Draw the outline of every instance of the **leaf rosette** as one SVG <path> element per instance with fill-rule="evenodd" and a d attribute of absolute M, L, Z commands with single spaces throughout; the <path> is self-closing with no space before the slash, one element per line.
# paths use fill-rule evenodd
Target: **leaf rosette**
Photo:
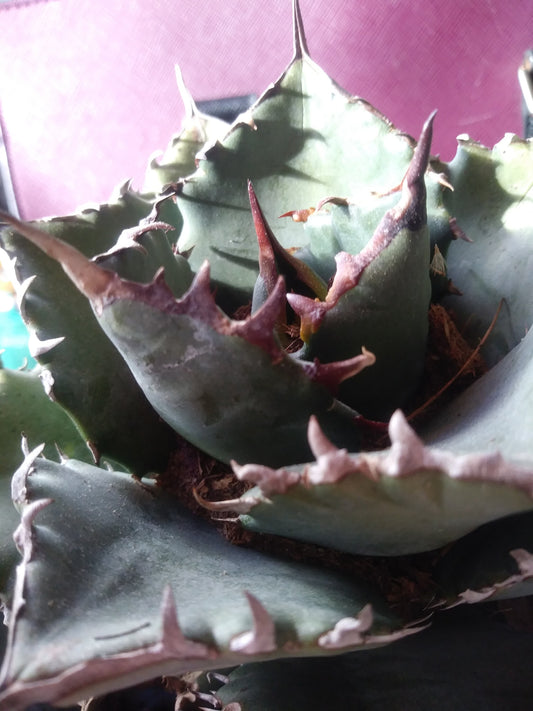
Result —
<path fill-rule="evenodd" d="M 384 645 L 423 629 L 421 616 L 398 615 L 389 596 L 353 574 L 280 557 L 231 545 L 199 516 L 183 509 L 173 495 L 222 464 L 222 481 L 241 482 L 238 496 L 195 497 L 216 518 L 232 511 L 234 529 L 301 542 L 296 557 L 323 550 L 375 562 L 439 551 L 421 607 L 454 605 L 532 592 L 533 441 L 532 303 L 527 284 L 533 222 L 531 144 L 509 136 L 491 151 L 461 138 L 456 158 L 446 165 L 431 156 L 432 113 L 415 143 L 365 102 L 344 92 L 308 56 L 298 5 L 294 3 L 294 57 L 283 75 L 229 128 L 199 113 L 188 93 L 186 122 L 161 159 L 150 163 L 144 196 L 125 185 L 108 204 L 71 216 L 27 225 L 8 216 L 2 239 L 47 390 L 55 401 L 45 457 L 27 447 L 11 486 L 21 521 L 14 538 L 22 559 L 15 573 L 12 546 L 3 555 L 2 582 L 9 625 L 3 669 L 0 708 L 21 709 L 32 702 L 70 703 L 161 675 L 242 665 L 221 697 L 229 699 L 249 672 L 261 687 L 274 674 L 298 673 L 305 659 L 280 666 L 246 665 L 280 658 L 328 656 Z M 429 408 L 423 421 L 416 420 L 432 360 L 443 366 L 432 349 L 431 310 L 436 301 L 449 315 L 442 333 L 453 326 L 472 344 L 465 361 L 472 360 L 500 302 L 500 317 L 482 342 L 488 372 L 447 403 Z M 49 415 L 24 374 L 14 379 L 18 392 L 32 404 L 7 417 L 2 433 L 10 459 L 1 474 L 6 485 L 14 467 L 13 428 L 28 435 L 33 448 L 39 443 L 36 422 Z M 178 473 L 169 465 L 176 451 L 195 453 Z M 345 655 L 339 668 L 352 669 L 354 657 Z M 55 462 L 50 447 L 56 442 L 63 451 Z"/>

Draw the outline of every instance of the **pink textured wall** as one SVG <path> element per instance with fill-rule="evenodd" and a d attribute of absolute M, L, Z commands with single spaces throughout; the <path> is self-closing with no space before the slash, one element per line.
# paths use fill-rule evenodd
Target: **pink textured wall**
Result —
<path fill-rule="evenodd" d="M 38 2 L 0 3 L 0 109 L 20 211 L 27 218 L 70 211 L 83 202 L 105 200 L 119 181 L 132 176 L 139 185 L 150 152 L 163 147 L 180 125 L 182 108 L 175 86 L 173 64 L 180 63 L 188 85 L 197 99 L 260 92 L 283 71 L 291 56 L 291 0 L 42 0 Z M 416 135 L 430 110 L 439 109 L 433 150 L 447 160 L 455 153 L 455 136 L 464 132 L 491 146 L 507 131 L 521 132 L 520 97 L 515 74 L 524 50 L 533 43 L 532 0 L 359 0 L 300 0 L 311 54 L 344 88 L 371 101 L 400 128 Z"/>

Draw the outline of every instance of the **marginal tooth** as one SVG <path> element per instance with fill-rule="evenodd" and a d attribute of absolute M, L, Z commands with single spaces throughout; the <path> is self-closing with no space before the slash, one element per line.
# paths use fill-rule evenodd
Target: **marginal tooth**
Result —
<path fill-rule="evenodd" d="M 396 444 L 417 446 L 422 444 L 422 442 L 408 422 L 403 412 L 398 408 L 391 416 L 389 424 L 389 435 L 393 446 Z"/>
<path fill-rule="evenodd" d="M 446 262 L 436 243 L 434 246 L 434 253 L 430 265 L 430 272 L 433 274 L 445 277 L 447 273 L 447 269 Z"/>
<path fill-rule="evenodd" d="M 186 85 L 183 76 L 181 69 L 177 63 L 175 66 L 175 75 L 179 93 L 185 109 L 186 118 L 192 118 L 198 115 L 199 113 L 198 109 L 192 95 Z"/>
<path fill-rule="evenodd" d="M 519 567 L 521 575 L 528 577 L 533 577 L 533 555 L 525 549 L 517 549 L 510 551 L 510 555 L 515 559 Z"/>
<path fill-rule="evenodd" d="M 22 315 L 24 315 L 24 308 L 23 304 L 26 293 L 36 277 L 35 275 L 25 278 L 22 283 L 18 284 L 14 270 L 11 280 L 15 288 L 16 300 L 18 308 Z M 16 259 L 13 259 L 13 263 L 15 263 Z"/>
<path fill-rule="evenodd" d="M 232 512 L 239 515 L 248 513 L 256 505 L 261 503 L 262 499 L 258 497 L 245 496 L 234 499 L 228 499 L 220 501 L 211 501 L 202 497 L 194 486 L 192 491 L 195 499 L 198 504 L 207 510 L 215 512 Z M 228 521 L 228 519 L 223 520 Z"/>
<path fill-rule="evenodd" d="M 415 621 L 396 631 L 385 635 L 381 634 L 374 635 L 370 634 L 365 637 L 365 643 L 369 646 L 373 646 L 376 644 L 383 646 L 415 634 L 427 629 L 431 626 L 431 622 L 424 624 L 425 620 L 429 619 L 432 615 L 429 615 L 419 621 Z"/>
<path fill-rule="evenodd" d="M 159 230 L 166 232 L 175 229 L 167 223 L 160 221 L 144 219 L 141 224 L 135 227 L 124 229 L 119 236 L 117 242 L 107 251 L 98 255 L 95 261 L 97 262 L 103 258 L 110 256 L 125 249 L 133 249 L 146 255 L 146 249 L 137 241 L 141 236 L 147 232 Z"/>
<path fill-rule="evenodd" d="M 180 300 L 176 301 L 169 290 L 169 309 L 201 320 L 208 324 L 213 328 L 221 332 L 228 329 L 230 321 L 217 306 L 210 287 L 210 269 L 208 261 L 204 261 L 200 267 L 189 289 Z"/>
<path fill-rule="evenodd" d="M 458 595 L 458 600 L 451 604 L 446 606 L 445 609 L 451 609 L 464 603 L 469 604 L 476 604 L 489 599 L 494 595 L 497 589 L 495 586 L 478 591 L 467 589 Z"/>
<path fill-rule="evenodd" d="M 366 368 L 374 364 L 376 360 L 375 355 L 363 347 L 362 354 L 346 360 L 327 363 L 320 363 L 317 358 L 312 362 L 301 361 L 300 363 L 312 381 L 320 383 L 326 387 L 335 395 L 338 388 L 343 381 L 356 375 Z"/>
<path fill-rule="evenodd" d="M 373 621 L 373 613 L 371 604 L 367 604 L 360 612 L 356 618 L 344 618 L 338 621 L 333 629 L 327 632 L 320 637 L 318 641 L 319 646 L 326 649 L 339 649 L 345 647 L 363 645 L 365 641 L 366 634 L 371 628 Z"/>
<path fill-rule="evenodd" d="M 29 447 L 29 443 L 27 438 L 25 434 L 23 432 L 22 434 L 21 445 L 21 449 L 24 456 L 24 458 L 28 456 L 30 452 Z"/>
<path fill-rule="evenodd" d="M 279 216 L 280 218 L 291 217 L 294 222 L 307 222 L 308 218 L 317 210 L 313 207 L 303 209 L 293 210 L 286 212 Z"/>
<path fill-rule="evenodd" d="M 86 444 L 89 449 L 91 453 L 95 463 L 98 463 L 100 459 L 100 454 L 96 446 L 92 441 L 88 440 L 87 439 Z"/>
<path fill-rule="evenodd" d="M 232 460 L 231 465 L 235 474 L 239 480 L 244 481 L 251 482 L 259 487 L 264 495 L 268 497 L 272 495 L 285 493 L 291 487 L 298 483 L 301 478 L 299 472 L 288 470 L 283 468 L 275 470 L 264 465 L 252 464 L 248 464 L 241 466 Z"/>
<path fill-rule="evenodd" d="M 33 552 L 33 523 L 38 513 L 52 503 L 52 499 L 39 499 L 29 504 L 23 509 L 20 523 L 13 535 L 13 539 L 18 550 L 23 558 L 23 562 L 27 563 L 31 560 Z"/>
<path fill-rule="evenodd" d="M 389 435 L 392 445 L 390 450 L 382 462 L 383 471 L 390 476 L 400 476 L 406 473 L 414 471 L 422 466 L 426 460 L 426 451 L 422 442 L 410 426 L 401 410 L 396 410 L 391 417 L 389 424 Z"/>
<path fill-rule="evenodd" d="M 55 401 L 55 396 L 53 391 L 53 387 L 55 382 L 52 374 L 49 369 L 44 368 L 39 374 L 39 378 L 41 381 L 44 390 L 47 396 L 53 401 Z"/>
<path fill-rule="evenodd" d="M 440 173 L 438 174 L 434 174 L 436 180 L 439 185 L 448 189 L 453 192 L 454 192 L 454 188 L 452 184 L 450 183 L 447 177 L 444 173 Z"/>
<path fill-rule="evenodd" d="M 329 196 L 322 199 L 317 203 L 316 208 L 317 212 L 321 210 L 326 204 L 331 204 L 339 206 L 348 207 L 351 202 L 346 198 L 334 196 Z"/>
<path fill-rule="evenodd" d="M 245 594 L 249 603 L 253 619 L 253 625 L 252 629 L 236 636 L 231 639 L 229 647 L 231 651 L 249 655 L 260 654 L 272 652 L 277 648 L 275 636 L 275 625 L 273 619 L 257 598 L 250 593 L 246 591 Z"/>
<path fill-rule="evenodd" d="M 22 444 L 22 449 L 25 457 L 23 462 L 13 475 L 11 483 L 11 496 L 14 504 L 19 505 L 23 504 L 27 502 L 27 492 L 26 485 L 27 477 L 31 474 L 35 460 L 41 455 L 45 447 L 44 443 L 36 447 L 30 452 L 28 452 L 27 440 L 23 437 Z"/>
<path fill-rule="evenodd" d="M 455 217 L 451 217 L 449 220 L 449 225 L 454 239 L 460 239 L 469 243 L 474 241 L 468 237 L 463 230 L 459 226 Z"/>
<path fill-rule="evenodd" d="M 231 321 L 228 327 L 229 333 L 243 338 L 252 344 L 260 347 L 268 353 L 274 362 L 280 361 L 285 355 L 279 345 L 275 335 L 275 328 L 285 305 L 285 283 L 283 277 L 278 277 L 275 285 L 262 305 L 256 312 L 243 321 Z"/>
<path fill-rule="evenodd" d="M 519 568 L 520 573 L 511 575 L 505 579 L 480 589 L 474 590 L 469 588 L 458 594 L 456 599 L 449 604 L 442 600 L 439 602 L 444 605 L 444 609 L 450 609 L 465 603 L 468 604 L 474 604 L 488 600 L 495 596 L 502 593 L 516 585 L 533 578 L 533 554 L 524 549 L 515 549 L 509 552 L 516 562 Z"/>
<path fill-rule="evenodd" d="M 189 640 L 184 636 L 178 621 L 176 607 L 173 592 L 171 586 L 167 585 L 164 590 L 161 606 L 162 628 L 162 639 L 161 643 L 165 654 L 168 654 L 177 659 L 190 658 L 206 659 L 216 656 L 206 645 Z"/>
<path fill-rule="evenodd" d="M 323 455 L 334 454 L 340 450 L 327 438 L 320 426 L 316 416 L 312 415 L 309 420 L 307 434 L 309 444 L 314 457 L 317 459 Z"/>
<path fill-rule="evenodd" d="M 204 298 L 212 299 L 212 293 L 210 287 L 210 266 L 208 261 L 204 260 L 194 278 L 187 295 L 197 295 L 202 294 Z"/>
<path fill-rule="evenodd" d="M 67 463 L 70 459 L 70 457 L 64 453 L 64 452 L 56 442 L 55 447 L 55 448 L 58 454 L 60 461 L 61 465 Z"/>
<path fill-rule="evenodd" d="M 40 340 L 35 332 L 30 332 L 28 339 L 28 349 L 32 357 L 36 359 L 47 353 L 56 346 L 63 342 L 64 337 L 58 337 L 45 340 Z"/>
<path fill-rule="evenodd" d="M 114 188 L 111 194 L 110 199 L 110 204 L 117 201 L 131 191 L 132 187 L 132 179 L 126 179 L 121 183 Z"/>
<path fill-rule="evenodd" d="M 338 449 L 324 434 L 315 416 L 311 416 L 308 427 L 308 439 L 310 447 L 317 461 L 307 467 L 304 475 L 306 484 L 314 486 L 325 484 L 333 484 L 340 480 L 349 473 L 358 470 L 359 458 L 350 456 L 346 449 Z"/>

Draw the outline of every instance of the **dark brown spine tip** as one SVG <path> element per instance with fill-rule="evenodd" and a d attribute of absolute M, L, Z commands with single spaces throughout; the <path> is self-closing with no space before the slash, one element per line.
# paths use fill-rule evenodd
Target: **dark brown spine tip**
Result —
<path fill-rule="evenodd" d="M 433 122 L 437 112 L 435 110 L 430 115 L 423 126 L 421 134 L 405 177 L 405 181 L 409 187 L 423 180 L 429 161 L 433 131 Z"/>
<path fill-rule="evenodd" d="M 433 130 L 433 122 L 437 112 L 433 111 L 425 122 L 403 182 L 404 202 L 406 208 L 404 224 L 410 229 L 415 231 L 427 224 L 426 190 L 425 183 L 425 175 L 429 162 Z"/>
<path fill-rule="evenodd" d="M 268 294 L 274 289 L 278 278 L 278 271 L 276 263 L 274 247 L 276 240 L 267 222 L 256 195 L 250 179 L 248 182 L 248 192 L 253 220 L 258 242 L 259 252 L 259 272 Z"/>
<path fill-rule="evenodd" d="M 294 53 L 293 60 L 301 59 L 305 56 L 309 56 L 301 12 L 298 0 L 293 0 L 293 26 L 294 48 Z"/>

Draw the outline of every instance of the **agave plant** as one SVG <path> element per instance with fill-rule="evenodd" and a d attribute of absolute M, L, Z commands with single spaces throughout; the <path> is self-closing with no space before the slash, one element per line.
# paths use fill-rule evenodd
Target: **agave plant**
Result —
<path fill-rule="evenodd" d="M 82 706 L 86 711 L 142 708 L 143 682 L 164 678 L 172 709 L 263 710 L 305 708 L 525 708 L 532 691 L 528 670 L 533 638 L 470 605 L 477 602 L 525 597 L 533 590 L 533 447 L 532 292 L 528 285 L 533 239 L 532 144 L 508 135 L 492 151 L 461 137 L 456 157 L 446 164 L 431 156 L 432 114 L 415 143 L 364 101 L 344 93 L 308 56 L 298 3 L 294 2 L 294 56 L 284 74 L 231 126 L 200 113 L 182 86 L 188 112 L 183 129 L 149 168 L 143 192 L 122 185 L 108 204 L 28 225 L 6 215 L 2 239 L 39 371 L 0 371 L 0 457 L 2 484 L 1 587 L 5 620 L 0 710 L 18 711 L 36 703 Z"/>

